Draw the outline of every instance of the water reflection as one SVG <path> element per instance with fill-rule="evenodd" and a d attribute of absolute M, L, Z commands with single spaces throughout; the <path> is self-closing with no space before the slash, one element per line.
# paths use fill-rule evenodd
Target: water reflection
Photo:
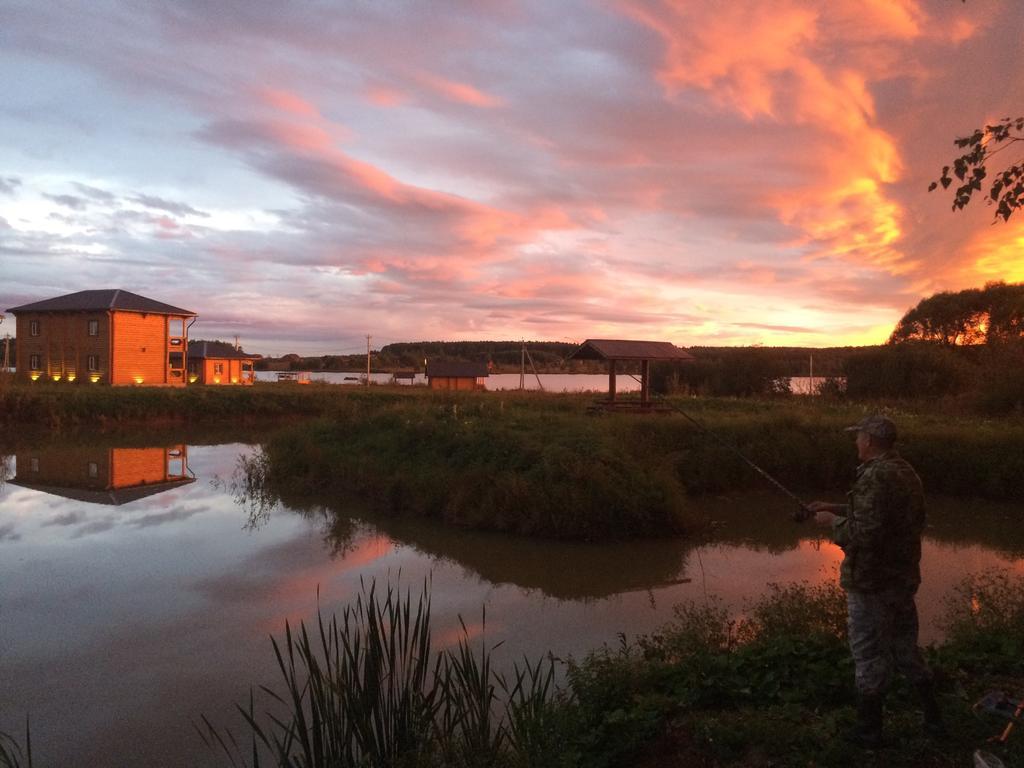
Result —
<path fill-rule="evenodd" d="M 329 614 L 352 600 L 362 579 L 400 578 L 406 586 L 432 582 L 433 626 L 440 644 L 460 630 L 462 618 L 473 630 L 486 604 L 488 643 L 502 643 L 495 662 L 508 665 L 526 656 L 581 654 L 626 634 L 649 633 L 671 618 L 673 604 L 716 597 L 737 614 L 764 592 L 766 582 L 836 579 L 837 547 L 810 538 L 815 529 L 792 523 L 786 501 L 765 493 L 690 500 L 714 525 L 700 538 L 601 544 L 571 544 L 460 530 L 428 520 L 376 517 L 327 497 L 279 498 L 269 491 L 264 465 L 240 484 L 239 467 L 260 467 L 252 433 L 229 445 L 198 445 L 179 435 L 134 437 L 162 448 L 66 446 L 12 448 L 19 484 L 0 485 L 0 727 L 21 722 L 30 711 L 39 764 L 69 766 L 156 764 L 192 768 L 212 763 L 190 725 L 201 714 L 228 723 L 250 687 L 275 682 L 278 670 L 266 635 L 315 616 L 318 603 Z M 1023 570 L 1024 534 L 1009 506 L 932 499 L 932 523 L 925 540 L 921 608 L 925 642 L 933 640 L 941 602 L 965 574 L 1000 565 Z M 84 461 L 96 462 L 96 484 L 75 492 L 151 491 L 164 484 L 200 477 L 164 493 L 138 496 L 132 505 L 97 507 L 49 488 L 66 489 Z M 30 476 L 46 480 L 37 491 L 23 481 Z M 32 457 L 39 459 L 39 472 L 30 472 Z M 133 465 L 138 486 L 129 485 Z"/>
<path fill-rule="evenodd" d="M 188 465 L 188 449 L 183 443 L 168 446 L 136 448 L 87 445 L 51 446 L 23 449 L 16 452 L 16 475 L 8 481 L 13 485 L 87 503 L 119 506 L 195 482 L 195 477 Z M 5 473 L 0 463 L 0 478 Z"/>

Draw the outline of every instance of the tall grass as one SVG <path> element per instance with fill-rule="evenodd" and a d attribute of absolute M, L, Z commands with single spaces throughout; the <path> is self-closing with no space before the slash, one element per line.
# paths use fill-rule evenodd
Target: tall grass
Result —
<path fill-rule="evenodd" d="M 282 429 L 264 441 L 261 461 L 253 466 L 278 497 L 325 496 L 335 504 L 354 500 L 378 513 L 438 519 L 456 525 L 553 538 L 596 540 L 679 534 L 701 525 L 686 496 L 770 487 L 735 454 L 679 417 L 587 416 L 581 399 L 484 396 L 345 401 L 330 417 Z M 802 494 L 842 494 L 853 480 L 857 452 L 842 428 L 861 419 L 863 411 L 843 406 L 696 400 L 682 403 L 686 410 L 784 484 Z M 893 413 L 902 430 L 901 450 L 921 474 L 928 492 L 1009 500 L 1024 500 L 1024 425 Z"/>
<path fill-rule="evenodd" d="M 281 688 L 262 687 L 273 706 L 263 716 L 256 713 L 254 696 L 247 707 L 238 707 L 250 731 L 243 747 L 235 735 L 203 718 L 199 731 L 204 741 L 234 766 L 287 766 L 291 768 L 418 768 L 422 766 L 544 766 L 543 756 L 557 744 L 558 692 L 554 685 L 554 662 L 550 659 L 515 667 L 511 679 L 494 671 L 490 650 L 482 639 L 479 651 L 472 648 L 466 631 L 454 649 L 432 650 L 429 589 L 425 586 L 416 601 L 389 583 L 381 592 L 373 582 L 363 585 L 355 602 L 344 609 L 340 619 L 319 614 L 312 633 L 303 621 L 295 631 L 287 624 L 283 640 L 272 640 L 281 680 Z"/>

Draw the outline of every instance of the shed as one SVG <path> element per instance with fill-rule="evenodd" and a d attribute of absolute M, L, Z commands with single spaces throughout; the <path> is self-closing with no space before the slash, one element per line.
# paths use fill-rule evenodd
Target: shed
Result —
<path fill-rule="evenodd" d="M 82 384 L 184 386 L 187 348 L 187 323 L 196 313 L 120 289 L 82 291 L 15 307 L 7 310 L 16 316 L 18 361 L 16 378 L 21 381 L 46 381 Z"/>
<path fill-rule="evenodd" d="M 212 385 L 251 385 L 255 382 L 254 362 L 259 356 L 246 353 L 229 343 L 217 341 L 190 341 L 188 347 L 188 382 Z"/>
<path fill-rule="evenodd" d="M 640 409 L 647 410 L 651 409 L 650 396 L 650 361 L 664 361 L 687 362 L 695 359 L 691 354 L 669 342 L 626 340 L 588 339 L 570 355 L 568 359 L 589 360 L 604 360 L 608 362 L 609 378 L 609 389 L 608 400 L 600 405 L 610 408 L 628 404 L 616 400 L 616 375 L 618 362 L 640 362 Z"/>
<path fill-rule="evenodd" d="M 427 363 L 426 374 L 430 389 L 465 390 L 484 389 L 483 379 L 489 376 L 487 363 L 481 362 L 452 362 L 441 361 Z"/>

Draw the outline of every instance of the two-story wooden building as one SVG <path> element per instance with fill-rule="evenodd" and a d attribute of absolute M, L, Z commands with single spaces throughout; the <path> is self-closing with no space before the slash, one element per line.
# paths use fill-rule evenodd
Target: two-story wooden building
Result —
<path fill-rule="evenodd" d="M 226 342 L 212 341 L 190 341 L 188 345 L 188 382 L 210 385 L 251 385 L 255 382 L 254 363 L 260 356 L 248 354 Z"/>
<path fill-rule="evenodd" d="M 186 385 L 187 331 L 195 313 L 119 289 L 82 291 L 8 309 L 16 318 L 18 364 L 16 378 L 22 381 L 87 382 L 110 385 L 182 386 Z"/>
<path fill-rule="evenodd" d="M 25 449 L 17 451 L 17 476 L 9 482 L 15 485 L 89 503 L 120 505 L 194 482 L 195 478 L 188 466 L 187 446 L 182 443 L 164 447 L 127 448 L 94 446 L 54 447 L 42 449 Z"/>

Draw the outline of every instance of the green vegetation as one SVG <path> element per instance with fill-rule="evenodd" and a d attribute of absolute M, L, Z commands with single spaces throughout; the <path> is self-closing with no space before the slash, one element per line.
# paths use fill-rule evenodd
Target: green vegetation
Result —
<path fill-rule="evenodd" d="M 1024 331 L 1024 284 L 1008 284 L 1004 282 L 991 282 L 980 288 L 967 289 L 956 292 L 940 292 L 924 299 L 904 314 L 891 335 L 890 343 L 913 341 L 935 342 L 947 346 L 1007 343 L 1020 340 Z"/>
<path fill-rule="evenodd" d="M 865 754 L 842 742 L 839 734 L 853 722 L 852 663 L 846 646 L 843 595 L 836 587 L 812 588 L 801 584 L 774 588 L 738 622 L 714 604 L 680 606 L 675 621 L 658 634 L 591 655 L 569 674 L 586 737 L 600 745 L 588 766 L 691 764 L 713 766 L 854 766 L 865 764 Z M 947 623 L 950 640 L 929 652 L 939 683 L 941 703 L 953 736 L 941 743 L 932 743 L 923 736 L 913 693 L 900 681 L 888 700 L 887 739 L 874 764 L 890 766 L 970 766 L 972 751 L 1001 730 L 1004 723 L 985 721 L 972 715 L 969 706 L 991 687 L 1020 692 L 1024 679 L 1021 651 L 1024 640 L 1024 581 L 1004 573 L 990 573 L 966 582 L 950 600 Z M 1003 756 L 1010 765 L 1024 757 L 1024 741 L 1011 739 Z"/>
<path fill-rule="evenodd" d="M 967 578 L 948 598 L 945 620 L 946 642 L 927 650 L 951 736 L 935 743 L 924 736 L 915 697 L 900 679 L 888 696 L 885 743 L 873 756 L 845 744 L 839 736 L 854 721 L 853 669 L 846 643 L 844 597 L 836 586 L 772 585 L 766 595 L 735 618 L 714 601 L 677 605 L 674 619 L 659 631 L 566 662 L 564 682 L 556 686 L 559 662 L 551 658 L 515 665 L 507 677 L 496 670 L 486 638 L 471 644 L 466 631 L 453 649 L 432 649 L 429 591 L 425 586 L 417 601 L 390 584 L 380 592 L 371 583 L 339 617 L 319 615 L 314 627 L 286 625 L 284 639 L 272 641 L 283 685 L 261 689 L 267 712 L 257 711 L 256 694 L 240 710 L 247 733 L 241 737 L 203 717 L 198 732 L 214 753 L 230 766 L 461 768 L 471 766 L 550 768 L 692 765 L 726 768 L 745 766 L 857 766 L 869 763 L 894 767 L 960 768 L 971 764 L 971 753 L 979 746 L 998 753 L 1010 766 L 1024 761 L 1024 736 L 1014 733 L 1004 746 L 985 744 L 1006 723 L 973 714 L 970 705 L 991 689 L 1019 696 L 1024 690 L 1024 577 L 993 570 Z M 30 734 L 26 732 L 24 749 L 12 736 L 0 734 L 0 767 L 31 766 Z"/>
<path fill-rule="evenodd" d="M 858 766 L 870 758 L 839 738 L 854 719 L 853 669 L 845 637 L 845 599 L 838 587 L 775 586 L 739 620 L 714 603 L 677 605 L 675 619 L 658 632 L 568 662 L 565 687 L 555 687 L 553 659 L 516 667 L 510 681 L 495 672 L 485 641 L 476 652 L 464 636 L 454 651 L 431 652 L 429 632 L 430 596 L 424 591 L 415 607 L 389 586 L 382 600 L 370 586 L 338 620 L 320 618 L 315 632 L 286 630 L 283 644 L 273 643 L 285 689 L 267 693 L 290 714 L 259 717 L 252 702 L 241 710 L 251 731 L 253 766 L 565 766 L 654 768 L 665 765 L 742 766 Z M 1018 693 L 1024 683 L 1024 579 L 994 571 L 967 579 L 949 599 L 946 621 L 948 642 L 928 650 L 952 736 L 938 744 L 925 738 L 911 690 L 898 682 L 888 700 L 886 743 L 873 759 L 881 766 L 969 766 L 971 753 L 1004 725 L 972 716 L 970 705 L 992 687 Z M 203 737 L 236 765 L 249 765 L 233 736 L 204 720 Z M 1012 739 L 1001 750 L 1009 765 L 1024 758 L 1024 738 Z"/>
<path fill-rule="evenodd" d="M 677 416 L 585 415 L 585 400 L 576 397 L 470 395 L 380 400 L 370 397 L 343 399 L 329 418 L 283 428 L 265 440 L 262 451 L 248 470 L 270 495 L 330 498 L 332 508 L 344 509 L 346 500 L 380 514 L 431 518 L 462 526 L 557 538 L 602 539 L 673 534 L 696 526 L 684 496 L 763 487 L 765 482 L 734 454 Z M 798 490 L 846 489 L 856 460 L 852 444 L 841 430 L 864 415 L 860 409 L 793 402 L 691 400 L 679 402 L 690 413 L 785 484 Z M 904 455 L 916 466 L 930 493 L 1024 500 L 1024 423 L 898 413 Z"/>
<path fill-rule="evenodd" d="M 389 344 L 371 353 L 371 371 L 423 370 L 424 360 L 492 362 L 496 370 L 519 371 L 521 363 L 523 341 L 427 341 Z M 256 363 L 259 370 L 366 371 L 366 353 L 343 355 L 301 356 L 292 353 L 278 358 L 266 358 Z M 533 362 L 542 372 L 563 371 L 567 366 L 566 358 L 578 345 L 570 343 L 559 342 L 527 341 L 526 344 Z"/>
<path fill-rule="evenodd" d="M 342 402 L 330 418 L 283 429 L 272 436 L 248 471 L 262 478 L 271 494 L 327 495 L 337 502 L 350 498 L 383 513 L 435 518 L 457 525 L 557 538 L 600 539 L 678 533 L 696 524 L 687 518 L 684 490 L 673 467 L 672 456 L 653 454 L 646 440 L 630 444 L 620 428 L 629 420 L 587 418 L 580 398 L 460 396 L 381 401 L 360 397 Z"/>
<path fill-rule="evenodd" d="M 317 416 L 329 412 L 342 394 L 337 387 L 321 384 L 304 385 L 258 384 L 251 387 L 200 387 L 170 388 L 148 387 L 113 388 L 83 385 L 71 386 L 36 382 L 30 385 L 15 385 L 0 388 L 0 423 L 43 426 L 56 430 L 85 425 L 105 427 L 136 423 L 201 423 L 219 420 L 230 421 Z"/>
<path fill-rule="evenodd" d="M 414 606 L 409 593 L 403 595 L 390 584 L 380 596 L 373 585 L 364 586 L 354 605 L 345 608 L 340 619 L 320 616 L 312 633 L 302 623 L 295 633 L 286 625 L 284 641 L 272 640 L 284 686 L 283 691 L 268 691 L 273 701 L 282 705 L 287 715 L 256 716 L 254 701 L 240 710 L 251 731 L 250 762 L 231 733 L 219 729 L 204 717 L 200 734 L 208 745 L 220 751 L 233 765 L 374 768 L 446 766 L 499 766 L 535 768 L 570 764 L 555 759 L 564 731 L 564 702 L 554 687 L 554 660 L 515 666 L 511 678 L 494 672 L 486 640 L 481 640 L 479 653 L 472 648 L 466 630 L 454 649 L 432 651 L 430 627 L 430 598 L 426 586 Z"/>

